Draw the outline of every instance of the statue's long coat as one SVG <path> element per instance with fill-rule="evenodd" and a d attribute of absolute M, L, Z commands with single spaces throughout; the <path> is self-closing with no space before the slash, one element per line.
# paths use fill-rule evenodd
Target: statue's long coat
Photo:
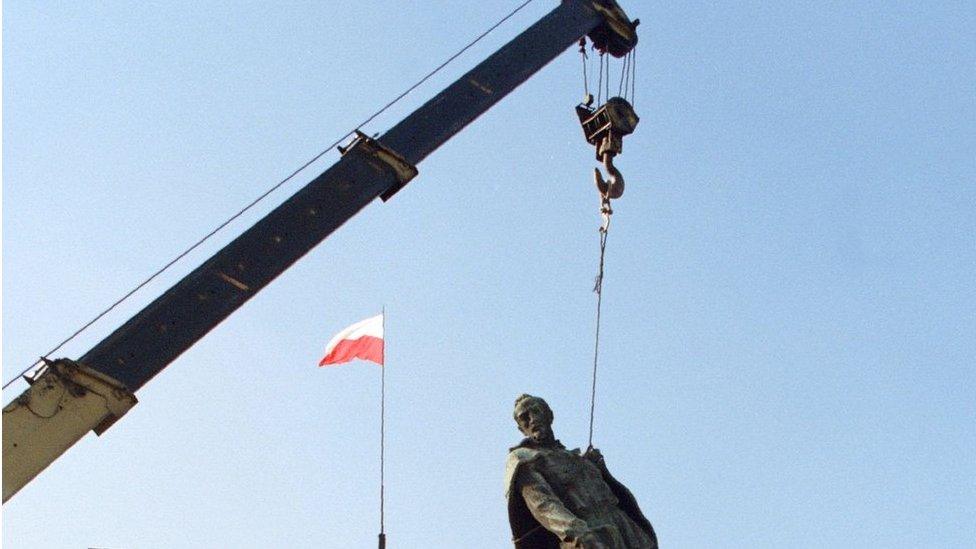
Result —
<path fill-rule="evenodd" d="M 524 442 L 510 451 L 506 466 L 505 479 L 506 495 L 510 525 L 512 530 L 515 549 L 560 549 L 560 541 L 556 536 L 541 526 L 539 522 L 533 517 L 521 495 L 516 488 L 516 480 L 522 467 L 530 463 L 540 456 L 540 450 L 531 447 Z M 641 511 L 632 493 L 603 467 L 602 477 L 619 501 L 618 507 L 624 512 L 642 529 L 646 532 L 656 545 L 657 539 L 653 527 Z"/>

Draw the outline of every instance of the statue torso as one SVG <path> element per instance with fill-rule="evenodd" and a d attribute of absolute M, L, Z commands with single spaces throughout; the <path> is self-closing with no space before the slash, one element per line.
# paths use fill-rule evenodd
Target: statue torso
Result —
<path fill-rule="evenodd" d="M 541 449 L 538 458 L 533 465 L 536 470 L 541 473 L 566 506 L 577 516 L 588 517 L 595 513 L 599 514 L 617 506 L 618 500 L 604 480 L 600 470 L 589 460 L 582 457 L 578 450 L 570 451 L 563 448 Z"/>

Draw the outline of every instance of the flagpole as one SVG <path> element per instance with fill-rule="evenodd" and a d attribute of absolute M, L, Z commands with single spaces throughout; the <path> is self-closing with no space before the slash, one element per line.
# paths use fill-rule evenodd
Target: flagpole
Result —
<path fill-rule="evenodd" d="M 381 406 L 380 447 L 380 530 L 378 542 L 379 549 L 385 549 L 386 541 L 384 523 L 384 508 L 385 500 L 384 496 L 385 442 L 385 351 L 386 342 L 385 321 L 385 304 L 381 312 L 382 325 L 383 329 L 383 340 L 381 368 Z"/>

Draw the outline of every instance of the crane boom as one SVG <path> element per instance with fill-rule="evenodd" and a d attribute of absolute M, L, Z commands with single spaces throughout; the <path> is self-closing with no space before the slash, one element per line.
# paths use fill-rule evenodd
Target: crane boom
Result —
<path fill-rule="evenodd" d="M 136 403 L 135 392 L 310 250 L 377 197 L 387 200 L 418 174 L 414 166 L 584 35 L 590 35 L 598 47 L 618 57 L 636 45 L 635 27 L 613 0 L 563 0 L 560 5 L 377 139 L 360 134 L 334 164 L 160 296 L 77 360 L 54 360 L 23 394 L 3 409 L 3 498 L 5 502 L 91 429 L 100 435 Z"/>

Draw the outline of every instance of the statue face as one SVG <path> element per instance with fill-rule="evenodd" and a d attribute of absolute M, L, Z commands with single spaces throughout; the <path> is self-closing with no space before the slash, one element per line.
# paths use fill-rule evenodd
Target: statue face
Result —
<path fill-rule="evenodd" d="M 533 398 L 521 401 L 516 408 L 515 413 L 515 417 L 520 431 L 526 436 L 538 443 L 549 443 L 555 440 L 551 426 L 552 422 L 551 412 L 545 402 L 540 399 Z"/>

